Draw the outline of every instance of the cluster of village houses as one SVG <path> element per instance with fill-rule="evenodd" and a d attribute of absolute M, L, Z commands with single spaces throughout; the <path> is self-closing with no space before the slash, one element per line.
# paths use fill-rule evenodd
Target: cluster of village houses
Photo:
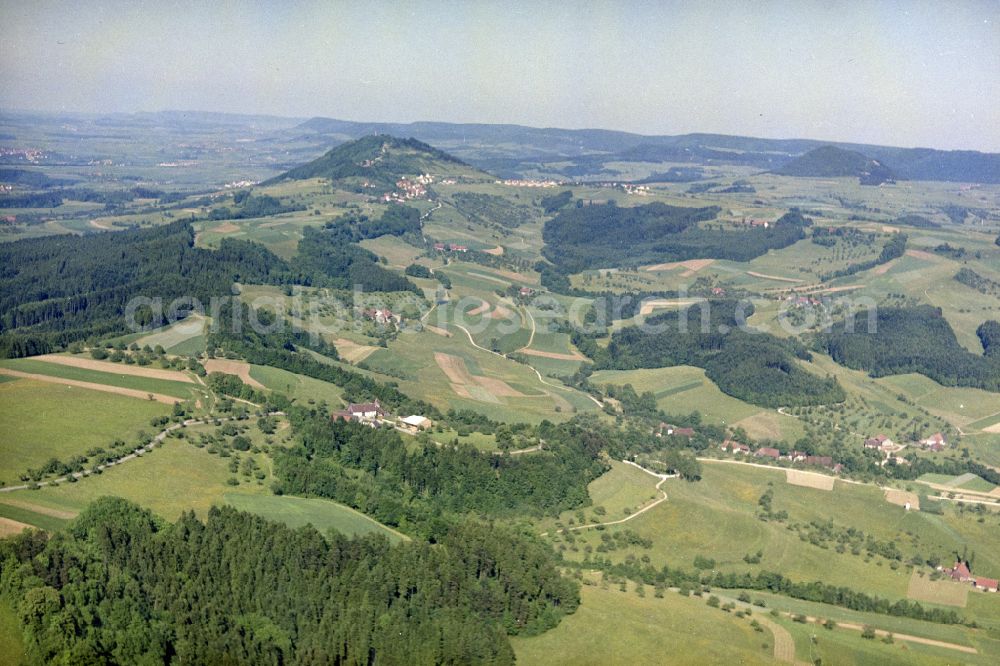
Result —
<path fill-rule="evenodd" d="M 505 180 L 496 180 L 495 184 L 499 185 L 521 187 L 546 188 L 550 188 L 559 186 L 560 182 L 549 180 L 512 179 L 507 179 Z"/>
<path fill-rule="evenodd" d="M 839 463 L 835 463 L 830 456 L 811 455 L 804 452 L 793 450 L 786 454 L 773 447 L 761 447 L 754 449 L 748 445 L 727 438 L 719 447 L 725 452 L 775 461 L 781 460 L 813 466 L 825 467 L 836 473 L 842 472 L 843 466 Z M 907 446 L 893 442 L 888 436 L 880 434 L 865 440 L 864 448 L 879 451 L 884 454 L 883 466 L 890 461 L 900 465 L 908 465 L 909 461 L 897 454 Z M 694 430 L 661 423 L 655 434 L 660 438 L 664 435 L 671 436 L 690 437 L 694 435 Z M 942 450 L 948 445 L 942 433 L 936 433 L 919 442 L 924 449 L 937 452 Z"/>
<path fill-rule="evenodd" d="M 394 313 L 388 308 L 365 308 L 360 311 L 361 316 L 382 325 L 391 325 L 399 326 L 402 322 L 402 318 L 399 314 Z"/>
<path fill-rule="evenodd" d="M 438 251 L 445 252 L 451 251 L 452 252 L 461 252 L 463 253 L 468 251 L 468 247 L 464 245 L 449 244 L 443 243 L 434 243 L 434 249 Z"/>
<path fill-rule="evenodd" d="M 433 179 L 430 175 L 424 174 L 413 179 L 401 178 L 396 182 L 396 191 L 384 194 L 381 199 L 385 202 L 390 202 L 401 203 L 415 199 L 421 199 L 427 197 L 427 192 L 426 185 L 432 183 Z"/>
<path fill-rule="evenodd" d="M 403 417 L 394 417 L 376 401 L 365 403 L 351 403 L 345 410 L 338 410 L 331 413 L 331 420 L 339 421 L 357 422 L 373 428 L 381 426 L 391 426 L 397 429 L 414 434 L 427 429 L 433 426 L 433 420 L 421 415 L 411 415 Z"/>
<path fill-rule="evenodd" d="M 948 576 L 954 581 L 962 583 L 968 583 L 981 590 L 992 592 L 997 592 L 1000 587 L 1000 582 L 996 579 L 973 576 L 971 572 L 971 566 L 969 562 L 958 559 L 952 568 L 947 568 L 938 565 L 937 570 Z"/>

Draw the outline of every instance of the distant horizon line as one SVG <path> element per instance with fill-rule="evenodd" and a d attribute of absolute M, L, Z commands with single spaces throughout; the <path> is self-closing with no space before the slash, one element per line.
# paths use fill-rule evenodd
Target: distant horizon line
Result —
<path fill-rule="evenodd" d="M 676 133 L 647 134 L 628 130 L 599 127 L 564 127 L 553 125 L 540 126 L 514 122 L 500 122 L 425 120 L 399 121 L 387 120 L 355 120 L 325 115 L 284 115 L 280 114 L 188 109 L 170 109 L 127 111 L 85 111 L 53 110 L 0 107 L 0 114 L 17 114 L 54 116 L 67 115 L 100 117 L 169 114 L 195 114 L 225 116 L 240 118 L 263 118 L 304 122 L 317 119 L 356 124 L 391 125 L 416 125 L 420 124 L 463 125 L 489 127 L 503 126 L 539 130 L 553 130 L 571 132 L 607 132 L 646 138 L 674 138 L 688 136 L 713 136 L 771 141 L 807 141 L 819 143 L 890 148 L 909 150 L 931 150 L 945 152 L 963 152 L 989 155 L 1000 154 L 1000 146 L 996 150 L 965 148 L 940 148 L 923 145 L 902 145 L 890 143 L 875 143 L 852 140 L 790 136 L 780 137 L 706 131 L 695 131 Z"/>

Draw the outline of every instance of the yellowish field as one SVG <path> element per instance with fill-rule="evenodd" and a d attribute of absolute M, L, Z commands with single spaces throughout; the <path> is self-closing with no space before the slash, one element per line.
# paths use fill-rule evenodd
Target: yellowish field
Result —
<path fill-rule="evenodd" d="M 788 468 L 786 471 L 786 482 L 790 484 L 822 490 L 832 491 L 834 487 L 835 477 L 823 474 Z"/>
<path fill-rule="evenodd" d="M 919 510 L 920 506 L 919 500 L 919 496 L 912 492 L 891 488 L 885 488 L 885 498 L 887 502 L 900 506 L 905 506 L 909 504 L 911 509 L 915 510 Z"/>
<path fill-rule="evenodd" d="M 359 344 L 351 340 L 344 338 L 337 338 L 334 343 L 340 358 L 352 364 L 361 362 L 379 347 Z"/>
<path fill-rule="evenodd" d="M 244 383 L 255 388 L 267 388 L 251 376 L 249 363 L 242 361 L 223 359 L 207 359 L 203 364 L 208 373 L 217 372 L 238 376 Z"/>
<path fill-rule="evenodd" d="M 912 600 L 929 603 L 952 606 L 965 607 L 971 586 L 967 583 L 961 583 L 946 579 L 931 581 L 928 575 L 920 576 L 915 570 L 911 576 L 907 590 L 907 597 Z"/>
<path fill-rule="evenodd" d="M 189 375 L 179 371 L 154 368 L 95 360 L 87 357 L 55 354 L 47 354 L 31 358 L 35 360 L 108 373 L 129 375 L 189 383 L 195 383 L 194 379 Z"/>
<path fill-rule="evenodd" d="M 31 528 L 31 526 L 21 522 L 2 517 L 0 517 L 0 538 L 16 534 Z"/>

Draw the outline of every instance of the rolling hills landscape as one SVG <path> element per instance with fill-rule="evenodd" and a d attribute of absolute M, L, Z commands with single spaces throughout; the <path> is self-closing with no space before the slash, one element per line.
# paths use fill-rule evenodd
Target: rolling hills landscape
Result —
<path fill-rule="evenodd" d="M 176 625 L 199 608 L 172 592 L 168 625 L 150 610 L 130 630 L 192 657 L 252 650 L 295 661 L 311 649 L 355 651 L 360 639 L 380 647 L 389 630 L 431 661 L 581 662 L 605 649 L 578 643 L 598 626 L 630 637 L 631 661 L 650 661 L 657 648 L 642 619 L 661 616 L 684 645 L 716 660 L 851 659 L 861 662 L 991 663 L 1000 653 L 1000 594 L 993 593 L 1000 503 L 1000 369 L 995 363 L 1000 302 L 1000 191 L 985 171 L 979 184 L 911 180 L 896 173 L 865 185 L 879 164 L 865 154 L 834 147 L 813 148 L 779 164 L 698 157 L 690 179 L 663 178 L 682 163 L 659 158 L 632 182 L 544 175 L 513 178 L 489 174 L 491 140 L 548 156 L 568 133 L 507 127 L 414 126 L 414 133 L 472 145 L 460 157 L 416 139 L 374 133 L 341 143 L 296 167 L 263 158 L 283 142 L 360 131 L 352 123 L 273 121 L 247 153 L 258 155 L 234 182 L 224 147 L 247 119 L 178 114 L 149 118 L 166 133 L 200 127 L 221 151 L 187 167 L 141 165 L 141 152 L 102 179 L 58 155 L 88 156 L 86 139 L 61 148 L 42 118 L 28 133 L 49 147 L 36 163 L 7 157 L 0 346 L 0 417 L 5 434 L 0 507 L 4 530 L 4 608 L 10 639 L 34 661 L 113 653 L 115 662 L 157 657 L 153 647 L 128 647 L 112 623 L 82 621 L 68 598 L 82 581 L 58 581 L 44 563 L 72 557 L 93 581 L 104 558 L 138 572 L 154 554 L 189 542 L 191 564 L 282 575 L 260 546 L 280 543 L 286 560 L 324 553 L 287 588 L 240 600 L 237 624 L 214 637 Z M 454 587 L 415 600 L 390 594 L 377 624 L 357 620 L 354 636 L 323 628 L 335 618 L 368 607 L 338 592 L 337 576 L 352 575 L 355 587 L 393 582 L 429 591 L 432 581 L 407 577 L 426 557 L 454 573 Z M 135 574 L 143 598 L 167 604 L 168 580 Z M 289 623 L 282 609 L 292 595 L 314 607 L 317 621 Z M 657 152 L 596 132 L 585 139 L 653 159 Z M 141 604 L 109 589 L 95 604 Z M 510 558 L 506 569 L 476 569 L 478 558 Z M 103 125 L 110 132 L 133 132 L 138 119 Z M 27 121 L 7 117 L 5 131 L 19 137 Z M 427 631 L 446 636 L 435 652 L 423 639 Z M 44 609 L 29 621 L 22 597 Z M 343 569 L 368 561 L 366 579 Z M 476 601 L 487 590 L 495 596 L 488 612 Z M 73 635 L 46 629 L 72 620 Z M 223 591 L 192 582 L 216 600 Z M 227 551 L 211 550 L 224 533 Z M 682 626 L 702 626 L 697 640 Z"/>

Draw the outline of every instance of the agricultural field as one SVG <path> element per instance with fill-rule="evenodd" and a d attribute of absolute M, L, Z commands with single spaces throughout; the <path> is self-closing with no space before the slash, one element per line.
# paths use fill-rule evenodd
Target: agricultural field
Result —
<path fill-rule="evenodd" d="M 837 481 L 832 491 L 789 484 L 783 469 L 765 469 L 739 464 L 704 462 L 701 482 L 668 481 L 662 487 L 669 499 L 629 521 L 600 530 L 585 530 L 551 537 L 566 558 L 585 562 L 598 555 L 618 562 L 629 556 L 648 557 L 654 566 L 666 565 L 691 569 L 696 555 L 714 559 L 714 568 L 723 571 L 779 571 L 795 581 L 819 580 L 893 598 L 906 598 L 911 574 L 905 563 L 916 554 L 949 563 L 963 549 L 975 550 L 977 575 L 1000 576 L 997 535 L 998 516 L 987 514 L 981 523 L 976 514 L 960 514 L 949 508 L 942 516 L 914 511 L 886 502 L 880 488 Z M 851 527 L 898 547 L 903 559 L 897 569 L 883 556 L 866 554 L 865 550 L 837 552 L 837 541 L 822 536 L 818 526 L 831 522 L 834 532 Z M 625 529 L 653 542 L 650 548 L 630 545 L 608 550 L 605 538 Z M 787 512 L 787 519 L 762 519 L 760 497 L 769 492 L 772 512 Z M 762 564 L 748 563 L 744 558 L 760 551 Z M 648 476 L 650 493 L 656 480 Z"/>
<path fill-rule="evenodd" d="M 0 374 L 5 370 L 38 376 L 34 379 L 52 381 L 67 380 L 71 382 L 81 382 L 126 390 L 134 394 L 150 393 L 182 401 L 202 394 L 195 382 L 189 378 L 185 381 L 161 378 L 152 374 L 160 371 L 133 366 L 92 362 L 91 367 L 83 367 L 45 360 L 32 359 L 7 359 L 0 361 Z M 178 377 L 186 377 L 180 373 L 176 373 Z M 90 369 L 96 366 L 102 370 Z"/>
<path fill-rule="evenodd" d="M 639 597 L 629 582 L 627 592 L 620 592 L 616 584 L 606 588 L 592 584 L 581 587 L 581 606 L 576 612 L 563 620 L 558 627 L 540 636 L 512 639 L 518 662 L 525 664 L 563 664 L 570 665 L 682 663 L 689 664 L 707 664 L 728 663 L 759 664 L 773 663 L 773 639 L 770 632 L 757 633 L 749 626 L 750 619 L 739 619 L 718 609 L 709 608 L 701 598 L 685 599 L 670 591 L 662 598 L 655 598 L 651 588 L 647 588 L 644 597 Z"/>
<path fill-rule="evenodd" d="M 229 492 L 223 495 L 223 502 L 240 510 L 256 514 L 268 519 L 283 523 L 291 527 L 298 527 L 309 524 L 325 534 L 330 529 L 349 536 L 358 536 L 370 534 L 382 534 L 391 541 L 398 542 L 406 537 L 361 513 L 338 503 L 322 499 Z"/>
<path fill-rule="evenodd" d="M 154 348 L 161 345 L 168 354 L 195 356 L 205 351 L 206 345 L 206 327 L 211 324 L 208 318 L 197 315 L 192 315 L 183 320 L 138 338 L 134 342 L 141 347 L 147 346 Z"/>
<path fill-rule="evenodd" d="M 277 368 L 255 365 L 250 367 L 249 376 L 267 388 L 284 394 L 290 398 L 302 402 L 315 403 L 324 402 L 328 405 L 333 406 L 342 405 L 343 390 L 332 384 Z"/>
<path fill-rule="evenodd" d="M 594 373 L 590 379 L 594 384 L 619 385 L 631 384 L 639 394 L 650 390 L 657 398 L 657 406 L 669 414 L 688 414 L 697 410 L 706 422 L 741 427 L 754 438 L 794 441 L 804 434 L 804 428 L 799 419 L 750 404 L 723 393 L 705 374 L 704 369 L 687 366 L 675 366 L 670 368 L 642 369 L 623 371 L 602 370 Z"/>
<path fill-rule="evenodd" d="M 31 468 L 38 468 L 52 458 L 66 460 L 95 447 L 106 447 L 116 439 L 134 440 L 141 431 L 154 432 L 149 420 L 169 413 L 169 408 L 161 403 L 71 386 L 66 386 L 28 379 L 0 382 L 0 444 L 2 464 L 1 485 L 12 485 L 19 481 L 18 476 Z"/>

